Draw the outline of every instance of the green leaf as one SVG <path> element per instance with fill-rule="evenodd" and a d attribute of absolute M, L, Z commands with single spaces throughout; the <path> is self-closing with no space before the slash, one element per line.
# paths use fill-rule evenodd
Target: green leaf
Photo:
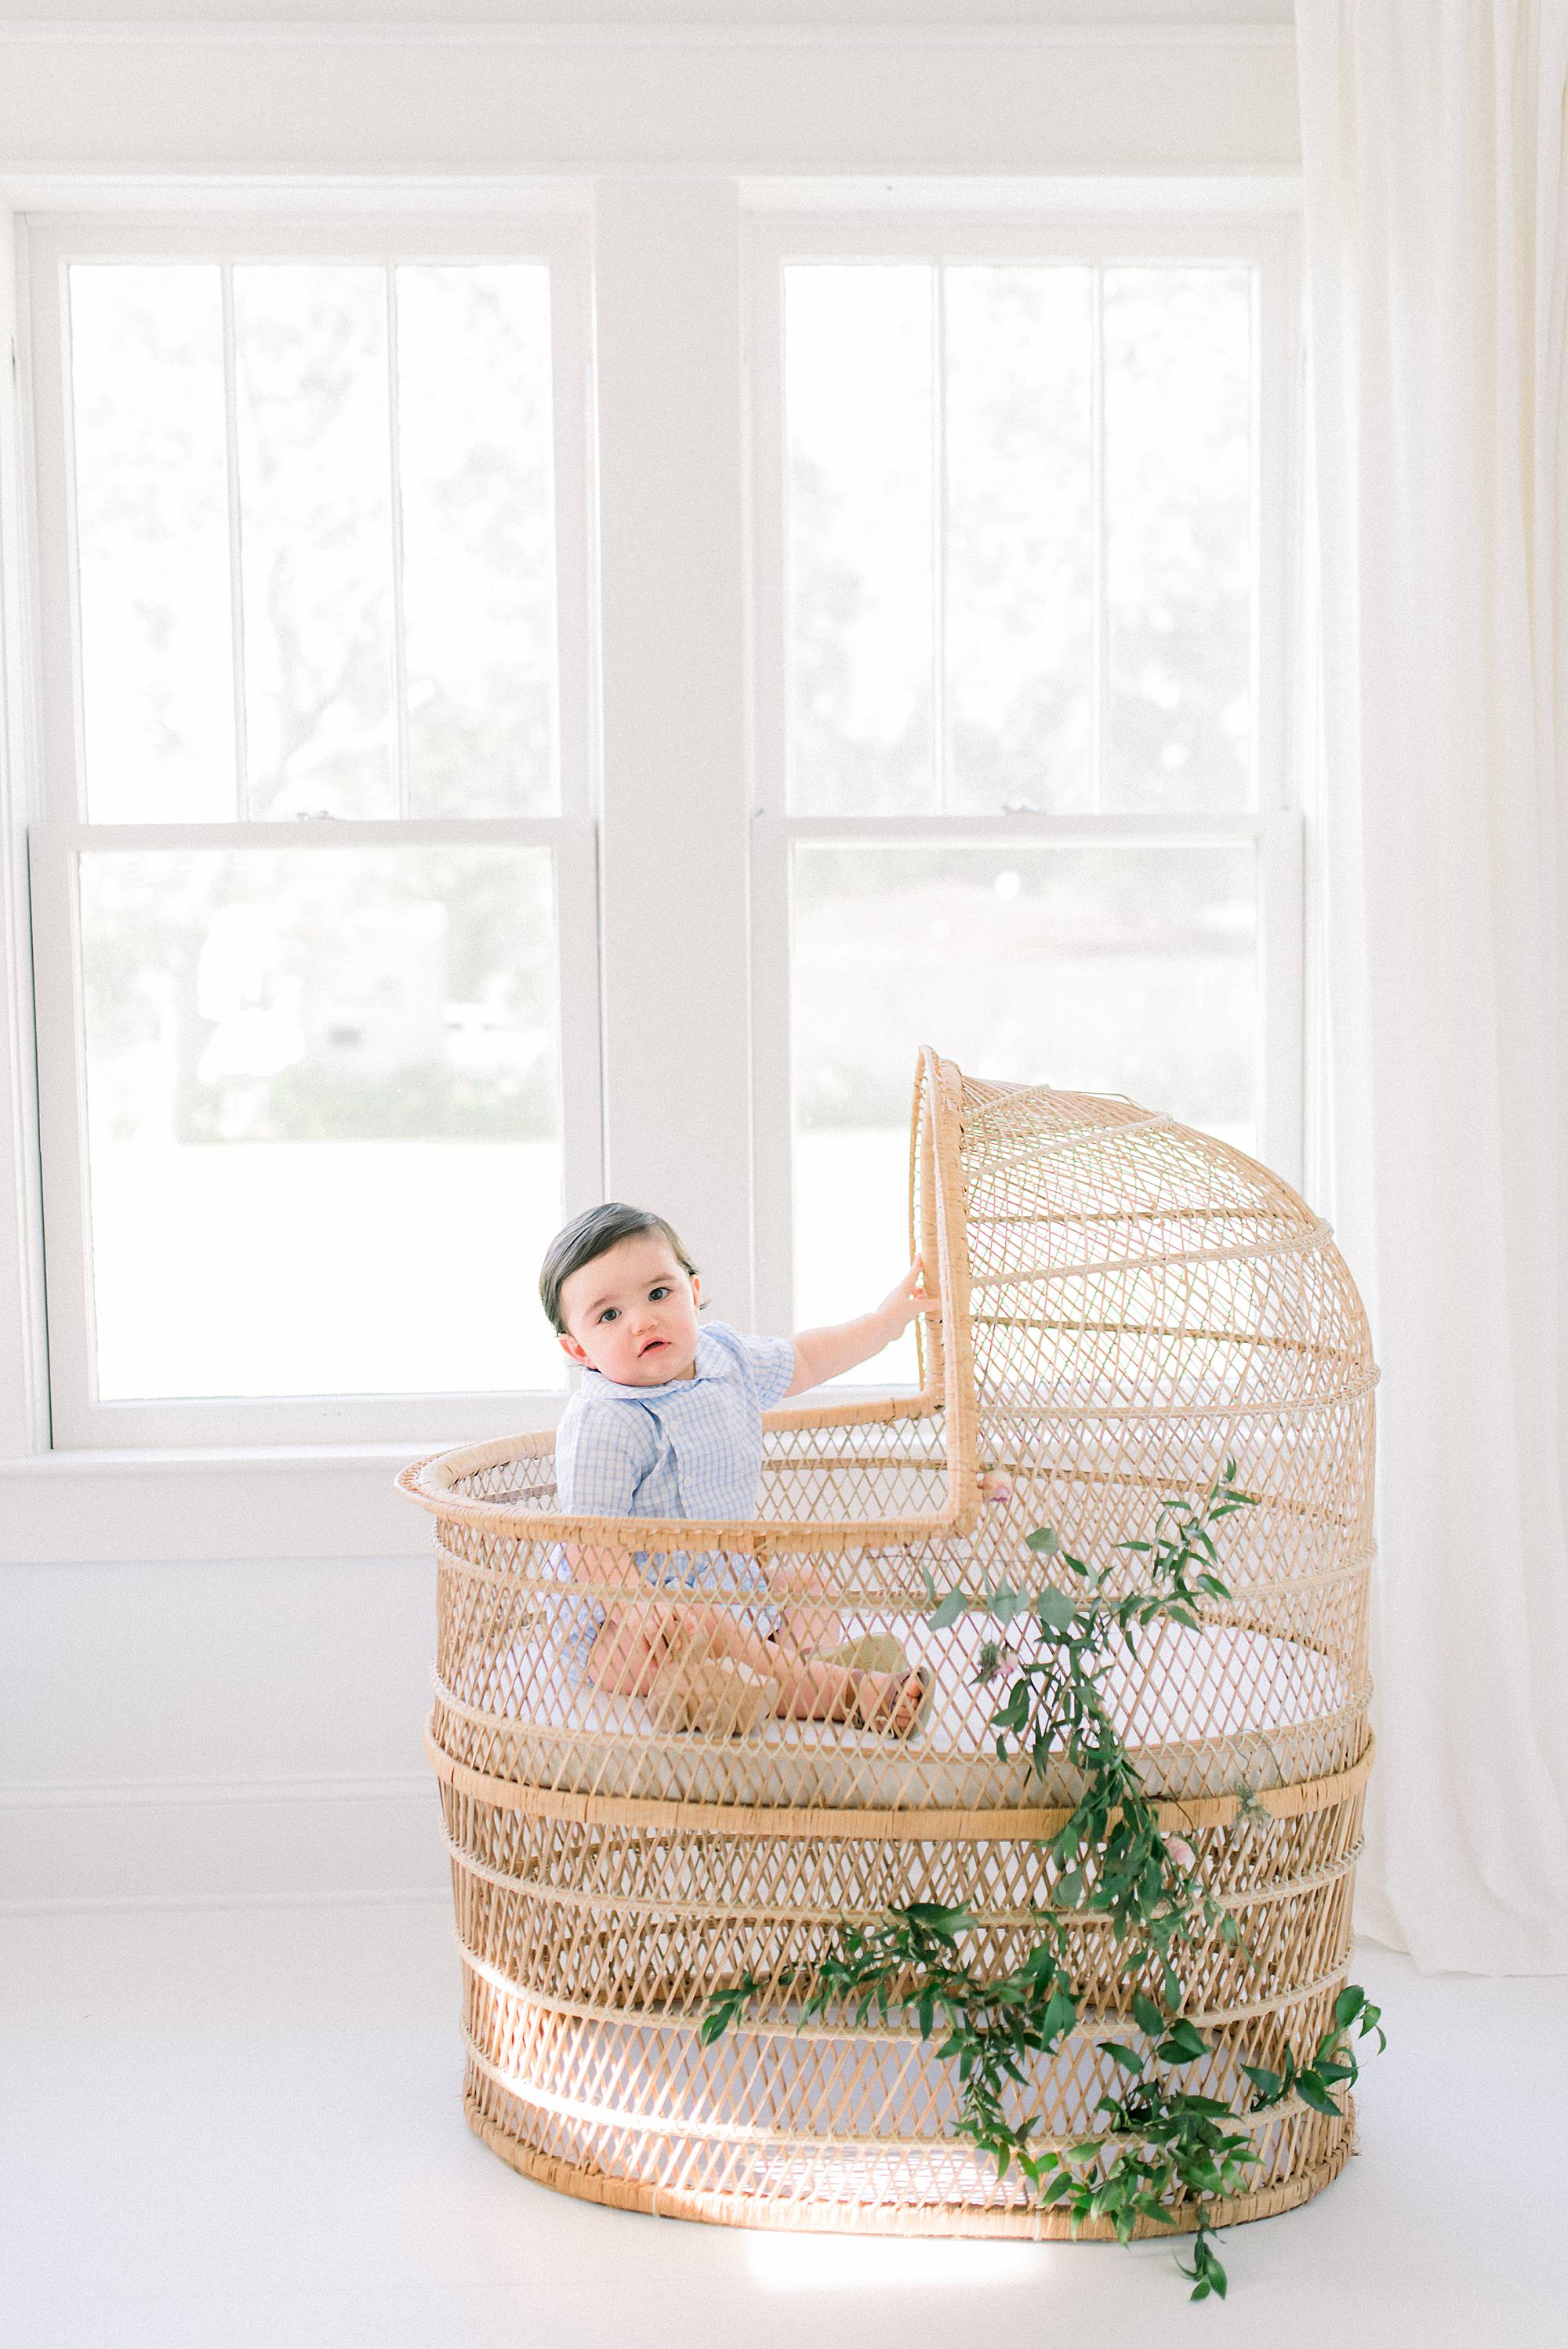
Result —
<path fill-rule="evenodd" d="M 1170 2029 L 1165 2038 L 1156 2051 L 1161 2061 L 1181 2065 L 1192 2061 L 1208 2051 L 1208 2044 L 1191 2023 L 1185 2018 L 1180 2018 Z"/>
<path fill-rule="evenodd" d="M 1346 2028 L 1361 2013 L 1367 2003 L 1365 1991 L 1358 1985 L 1348 1983 L 1336 1999 L 1333 2011 L 1334 2024 L 1340 2029 Z"/>
<path fill-rule="evenodd" d="M 1037 1594 L 1035 1606 L 1041 1621 L 1051 1630 L 1058 1634 L 1066 1633 L 1074 1623 L 1078 1611 L 1076 1603 L 1069 1594 L 1048 1586 Z"/>
<path fill-rule="evenodd" d="M 1264 2067 L 1243 2063 L 1240 2067 L 1265 2099 L 1275 2099 L 1283 2094 L 1284 2084 L 1280 2075 Z"/>
<path fill-rule="evenodd" d="M 1158 2037 L 1165 2029 L 1165 2019 L 1160 2008 L 1141 1992 L 1134 1992 L 1132 2002 L 1132 2013 L 1140 2028 L 1151 2037 Z"/>
<path fill-rule="evenodd" d="M 1026 1545 L 1031 1551 L 1047 1556 L 1055 1555 L 1060 1548 L 1059 1537 L 1054 1528 L 1045 1526 L 1030 1533 L 1026 1538 Z"/>
<path fill-rule="evenodd" d="M 1123 2044 L 1113 2041 L 1102 2041 L 1099 2043 L 1101 2052 L 1109 2054 L 1120 2067 L 1136 2076 L 1140 2076 L 1144 2069 L 1144 2059 Z"/>
<path fill-rule="evenodd" d="M 1073 2028 L 1078 2020 L 1078 2007 L 1068 1990 L 1058 1987 L 1053 1993 L 1039 2019 L 1038 2026 L 1041 2036 L 1048 2043 L 1053 2043 Z"/>
<path fill-rule="evenodd" d="M 974 1929 L 975 1920 L 967 1906 L 944 1907 L 939 1904 L 917 1903 L 908 1904 L 896 1913 L 903 1915 L 913 1923 L 949 1942 L 955 1941 L 959 1933 Z"/>
<path fill-rule="evenodd" d="M 702 2044 L 711 2044 L 737 2020 L 759 1988 L 754 1977 L 748 1971 L 734 1985 L 711 1994 L 699 2027 L 699 2040 Z"/>
<path fill-rule="evenodd" d="M 971 1603 L 968 1596 L 961 1590 L 952 1590 L 936 1606 L 930 1618 L 931 1628 L 937 1630 L 945 1629 L 959 1619 L 968 1609 Z"/>
<path fill-rule="evenodd" d="M 1297 2093 L 1307 2105 L 1316 2111 L 1336 2118 L 1342 2117 L 1340 2108 L 1322 2082 L 1312 2070 L 1308 2069 L 1299 2074 L 1295 2084 Z"/>

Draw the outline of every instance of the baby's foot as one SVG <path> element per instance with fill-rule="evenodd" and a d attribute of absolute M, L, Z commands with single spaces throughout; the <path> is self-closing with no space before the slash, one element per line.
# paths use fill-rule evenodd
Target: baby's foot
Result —
<path fill-rule="evenodd" d="M 917 1668 L 904 1674 L 863 1672 L 858 1675 L 853 1714 L 860 1726 L 902 1739 L 910 1735 L 917 1724 L 932 1684 L 924 1668 Z"/>
<path fill-rule="evenodd" d="M 714 1739 L 746 1734 L 774 1710 L 779 1695 L 779 1683 L 730 1658 L 693 1662 L 686 1654 L 668 1658 L 653 1683 L 649 1698 L 657 1729 L 690 1731 Z"/>

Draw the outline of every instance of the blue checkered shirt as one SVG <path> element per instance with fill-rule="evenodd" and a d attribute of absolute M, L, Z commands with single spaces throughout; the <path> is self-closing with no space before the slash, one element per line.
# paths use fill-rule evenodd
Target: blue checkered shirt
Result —
<path fill-rule="evenodd" d="M 563 1515 L 747 1520 L 755 1514 L 762 1457 L 762 1413 L 782 1399 L 795 1373 L 795 1350 L 790 1340 L 740 1335 L 725 1324 L 705 1326 L 698 1335 L 693 1377 L 651 1387 L 624 1385 L 586 1370 L 558 1425 L 556 1445 L 557 1506 Z M 729 1553 L 638 1553 L 645 1572 L 653 1584 L 762 1593 L 766 1577 L 755 1562 Z M 583 1604 L 565 1625 L 573 1678 L 578 1677 L 603 1609 Z M 771 1629 L 772 1610 L 755 1609 L 755 1630 Z"/>

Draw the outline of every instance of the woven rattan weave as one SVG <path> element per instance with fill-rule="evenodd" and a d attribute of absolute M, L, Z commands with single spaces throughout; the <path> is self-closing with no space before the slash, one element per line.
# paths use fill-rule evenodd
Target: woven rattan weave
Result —
<path fill-rule="evenodd" d="M 593 2200 L 738 2223 L 889 2231 L 1049 2234 L 1067 2230 L 954 2135 L 954 2085 L 912 2024 L 798 2020 L 783 1989 L 710 2047 L 697 2034 L 707 1994 L 748 1971 L 765 1982 L 820 1960 L 838 1927 L 917 1899 L 969 1906 L 998 1971 L 1023 1960 L 1054 1883 L 1044 1845 L 1078 1790 L 1070 1772 L 999 1757 L 975 1670 L 978 1616 L 931 1630 L 930 1588 L 1039 1588 L 1052 1568 L 1023 1538 L 1042 1524 L 1097 1565 L 1151 1528 L 1161 1498 L 1199 1499 L 1231 1458 L 1256 1505 L 1230 1519 L 1223 1564 L 1232 1599 L 1209 1605 L 1196 1631 L 1164 1622 L 1109 1685 L 1119 1731 L 1241 1932 L 1192 1961 L 1188 2010 L 1214 2046 L 1188 2085 L 1231 2096 L 1243 2061 L 1270 2066 L 1316 2044 L 1345 1974 L 1364 1778 L 1375 1375 L 1363 1309 L 1326 1228 L 1284 1183 L 1232 1148 L 1122 1101 L 971 1080 L 928 1051 L 916 1081 L 912 1179 L 913 1237 L 942 1310 L 923 1340 L 922 1392 L 899 1402 L 784 1409 L 770 1415 L 758 1516 L 731 1525 L 556 1516 L 548 1433 L 445 1454 L 398 1480 L 437 1519 L 439 1652 L 428 1747 L 442 1789 L 466 1983 L 467 2106 L 473 2126 L 514 2168 Z M 707 1560 L 701 1619 L 765 1622 L 779 1640 L 812 1655 L 903 1654 L 932 1684 L 914 1733 L 902 1737 L 848 1718 L 682 1726 L 660 1696 L 608 1696 L 582 1670 L 585 1608 L 646 1599 L 649 1577 Z M 1138 2039 L 1105 1921 L 1066 1910 L 1083 2024 L 1030 2086 L 1048 2142 L 1091 2136 L 1108 2068 L 1096 2032 Z M 1257 2189 L 1213 2216 L 1259 2216 L 1306 2199 L 1344 2164 L 1352 2124 L 1290 2103 L 1256 2118 Z"/>

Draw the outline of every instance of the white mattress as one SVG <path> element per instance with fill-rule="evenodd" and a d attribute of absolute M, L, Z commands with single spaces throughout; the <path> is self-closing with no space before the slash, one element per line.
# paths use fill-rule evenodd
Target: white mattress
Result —
<path fill-rule="evenodd" d="M 979 1649 L 990 1628 L 973 1616 L 939 1633 L 904 1628 L 911 1661 L 927 1665 L 935 1689 L 916 1733 L 903 1741 L 833 1723 L 769 1720 L 745 1736 L 717 1744 L 682 1733 L 655 1734 L 645 1706 L 541 1672 L 539 1650 L 529 1641 L 490 1661 L 483 1705 L 465 1702 L 462 1690 L 441 1691 L 453 1711 L 478 1733 L 500 1730 L 494 1769 L 529 1783 L 581 1792 L 713 1802 L 992 1807 L 1073 1800 L 1077 1775 L 1063 1764 L 1042 1783 L 1017 1755 L 999 1761 L 985 1720 L 995 1700 L 973 1685 Z M 1363 1698 L 1321 1651 L 1301 1641 L 1228 1626 L 1191 1630 L 1168 1623 L 1110 1669 L 1105 1685 L 1110 1711 L 1151 1792 L 1189 1797 L 1276 1785 L 1346 1764 L 1359 1747 Z M 846 1637 L 885 1627 L 845 1617 Z"/>

